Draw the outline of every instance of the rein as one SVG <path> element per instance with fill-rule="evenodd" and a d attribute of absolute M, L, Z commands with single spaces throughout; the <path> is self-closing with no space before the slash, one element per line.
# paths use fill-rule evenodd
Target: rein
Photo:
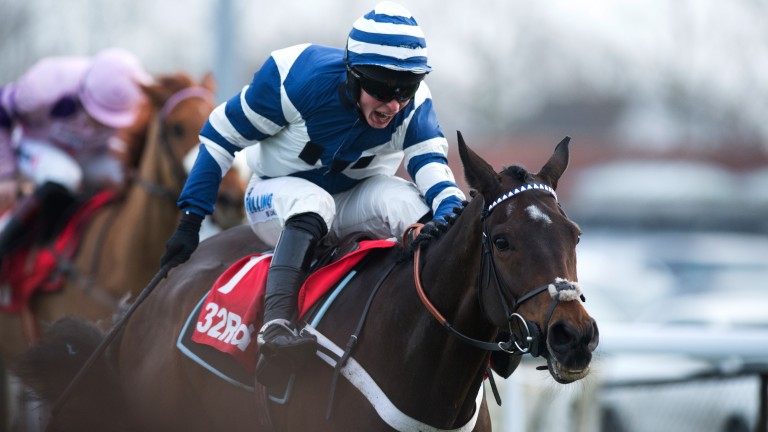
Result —
<path fill-rule="evenodd" d="M 550 319 L 559 301 L 585 300 L 578 284 L 561 278 L 556 278 L 554 282 L 533 289 L 518 299 L 512 299 L 512 310 L 508 306 L 502 291 L 502 282 L 499 277 L 493 258 L 492 248 L 489 243 L 487 224 L 487 218 L 491 211 L 502 202 L 522 192 L 533 190 L 543 190 L 548 192 L 557 200 L 557 196 L 553 188 L 547 185 L 534 183 L 521 186 L 502 196 L 481 212 L 481 219 L 483 226 L 481 271 L 478 275 L 478 288 L 482 293 L 482 287 L 489 282 L 492 274 L 504 309 L 510 332 L 510 340 L 498 342 L 481 341 L 462 334 L 449 323 L 429 300 L 421 283 L 420 264 L 421 247 L 416 248 L 414 255 L 414 281 L 418 295 L 425 307 L 441 325 L 464 342 L 476 348 L 488 351 L 502 351 L 512 354 L 521 354 L 530 353 L 535 357 L 543 353 L 543 342 Z M 546 291 L 553 299 L 546 316 L 543 332 L 538 329 L 535 323 L 530 323 L 518 313 L 512 311 L 516 310 L 525 302 Z M 410 232 L 414 239 L 419 233 L 423 225 L 415 224 L 406 229 L 405 238 Z M 521 341 L 512 329 L 513 323 L 519 323 L 523 332 Z"/>

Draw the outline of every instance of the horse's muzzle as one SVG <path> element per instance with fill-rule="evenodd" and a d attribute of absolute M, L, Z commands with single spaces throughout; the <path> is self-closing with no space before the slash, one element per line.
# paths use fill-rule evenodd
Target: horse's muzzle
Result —
<path fill-rule="evenodd" d="M 585 377 L 589 372 L 589 366 L 592 358 L 592 354 L 599 342 L 599 333 L 597 323 L 591 317 L 578 328 L 565 321 L 558 321 L 551 325 L 547 332 L 546 340 L 548 369 L 555 380 L 561 383 L 569 383 Z"/>

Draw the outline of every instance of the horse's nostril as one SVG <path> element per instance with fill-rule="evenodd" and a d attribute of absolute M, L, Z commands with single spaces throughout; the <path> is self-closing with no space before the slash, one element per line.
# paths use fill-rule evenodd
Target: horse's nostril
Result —
<path fill-rule="evenodd" d="M 590 352 L 594 351 L 597 347 L 599 343 L 599 330 L 596 322 L 592 319 L 592 325 L 590 329 L 591 331 L 591 336 L 587 345 Z"/>
<path fill-rule="evenodd" d="M 574 344 L 579 338 L 579 334 L 569 325 L 563 322 L 558 322 L 550 327 L 549 341 L 551 346 L 566 349 Z"/>

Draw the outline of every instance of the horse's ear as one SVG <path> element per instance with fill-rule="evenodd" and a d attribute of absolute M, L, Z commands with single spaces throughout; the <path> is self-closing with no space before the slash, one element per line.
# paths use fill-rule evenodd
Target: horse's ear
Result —
<path fill-rule="evenodd" d="M 156 83 L 147 85 L 142 84 L 140 85 L 144 93 L 148 98 L 152 105 L 156 107 L 162 107 L 165 102 L 169 96 L 166 89 L 162 86 L 162 78 L 156 81 Z"/>
<path fill-rule="evenodd" d="M 209 90 L 213 93 L 216 93 L 217 85 L 216 81 L 212 73 L 211 72 L 207 72 L 203 77 L 201 82 L 201 86 Z"/>
<path fill-rule="evenodd" d="M 556 190 L 559 179 L 564 172 L 568 165 L 569 157 L 569 147 L 570 137 L 566 136 L 557 146 L 553 154 L 537 175 L 539 177 L 547 184 L 548 184 Z"/>
<path fill-rule="evenodd" d="M 460 131 L 457 131 L 458 139 L 458 147 L 459 153 L 464 169 L 464 174 L 468 185 L 472 188 L 477 190 L 485 195 L 491 193 L 497 189 L 501 181 L 499 174 L 484 160 L 467 146 Z"/>

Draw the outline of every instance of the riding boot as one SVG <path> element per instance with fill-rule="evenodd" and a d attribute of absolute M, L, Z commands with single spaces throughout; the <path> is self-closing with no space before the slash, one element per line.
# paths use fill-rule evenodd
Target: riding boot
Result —
<path fill-rule="evenodd" d="M 312 213 L 302 213 L 291 218 L 287 221 L 276 246 L 267 276 L 265 300 L 264 324 L 258 335 L 257 341 L 263 360 L 285 355 L 285 359 L 295 365 L 309 357 L 314 350 L 315 338 L 298 332 L 294 324 L 297 313 L 298 293 L 305 279 L 318 242 L 327 232 L 326 224 L 319 215 Z"/>
<path fill-rule="evenodd" d="M 39 228 L 35 240 L 39 244 L 47 244 L 54 239 L 57 234 L 61 231 L 62 224 L 67 222 L 73 211 L 77 206 L 77 200 L 74 194 L 61 184 L 51 182 L 47 182 L 40 187 L 41 192 L 39 196 L 41 202 L 40 217 L 38 218 Z"/>

